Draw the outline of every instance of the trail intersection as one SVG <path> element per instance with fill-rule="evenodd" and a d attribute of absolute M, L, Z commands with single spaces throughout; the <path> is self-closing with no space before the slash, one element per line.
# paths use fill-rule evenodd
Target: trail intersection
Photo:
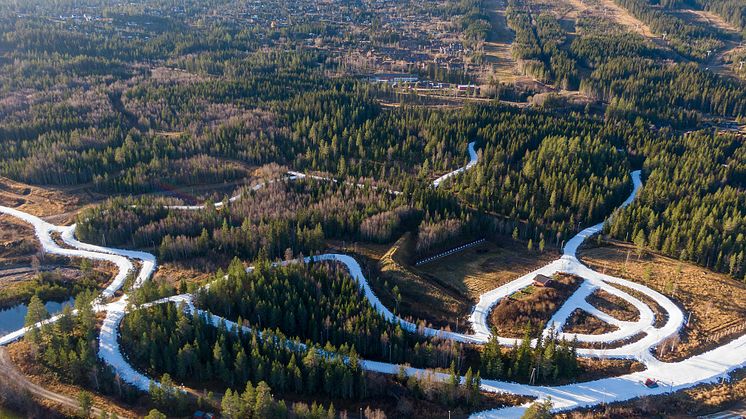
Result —
<path fill-rule="evenodd" d="M 474 344 L 483 344 L 491 337 L 487 320 L 490 310 L 502 299 L 530 285 L 537 274 L 550 275 L 559 272 L 574 274 L 584 279 L 582 285 L 560 308 L 548 323 L 544 333 L 555 329 L 562 337 L 588 343 L 599 342 L 609 343 L 620 342 L 642 333 L 643 338 L 608 349 L 578 349 L 579 355 L 589 357 L 635 359 L 647 366 L 645 371 L 587 382 L 560 386 L 535 386 L 492 380 L 482 380 L 482 391 L 511 393 L 544 399 L 551 397 L 555 411 L 565 410 L 630 399 L 641 396 L 664 393 L 719 380 L 732 370 L 746 366 L 746 335 L 711 351 L 676 363 L 664 363 L 654 358 L 650 351 L 668 338 L 678 333 L 684 322 L 684 313 L 670 299 L 647 287 L 630 281 L 596 272 L 582 264 L 575 255 L 583 241 L 601 231 L 604 226 L 600 223 L 583 230 L 567 242 L 560 258 L 534 271 L 480 296 L 470 318 L 473 334 L 464 334 L 421 327 L 398 317 L 382 304 L 369 285 L 360 266 L 353 257 L 341 254 L 325 254 L 304 260 L 327 261 L 342 264 L 360 285 L 370 303 L 387 321 L 396 322 L 409 331 Z M 45 252 L 66 256 L 108 261 L 118 266 L 118 273 L 94 306 L 95 310 L 105 312 L 106 316 L 99 335 L 99 357 L 114 369 L 121 379 L 145 391 L 153 379 L 134 369 L 124 357 L 118 342 L 118 328 L 128 308 L 128 296 L 124 295 L 117 300 L 107 303 L 123 285 L 128 275 L 139 265 L 133 288 L 139 287 L 152 276 L 157 267 L 156 258 L 149 253 L 103 247 L 80 242 L 74 236 L 74 226 L 55 226 L 39 218 L 13 208 L 0 206 L 0 212 L 17 218 L 32 225 Z M 587 303 L 585 298 L 599 288 L 626 301 L 640 312 L 639 320 L 633 322 L 617 320 Z M 583 310 L 616 327 L 616 331 L 598 335 L 571 334 L 563 332 L 563 326 L 576 309 Z M 655 314 L 645 303 L 614 285 L 620 285 L 644 295 L 660 306 L 667 315 L 665 325 L 655 328 Z M 519 417 L 528 406 L 519 406 L 476 413 L 474 417 Z M 399 374 L 400 365 L 365 360 L 360 363 L 367 370 L 390 374 Z M 469 143 L 470 162 L 466 166 L 440 177 L 432 184 L 438 188 L 443 181 L 475 166 L 479 160 L 473 143 Z M 196 310 L 192 302 L 192 295 L 175 296 L 145 304 L 141 307 L 170 302 L 176 303 L 188 310 Z M 630 205 L 642 185 L 639 170 L 631 173 L 634 190 L 622 206 Z M 6 345 L 22 337 L 29 328 L 23 328 L 0 338 L 0 345 Z M 417 375 L 433 374 L 434 378 L 447 379 L 447 375 L 414 368 L 405 368 L 406 374 Z M 224 320 L 230 329 L 235 323 L 200 310 L 215 326 Z M 290 172 L 286 180 L 307 178 L 328 181 L 332 179 Z M 664 384 L 652 390 L 640 383 L 652 376 Z M 173 210 L 202 210 L 205 206 L 176 206 Z M 514 338 L 497 337 L 502 345 L 516 345 Z M 59 234 L 64 247 L 54 241 L 53 234 Z M 240 199 L 240 195 L 231 198 L 229 202 Z M 57 316 L 44 322 L 54 322 Z"/>

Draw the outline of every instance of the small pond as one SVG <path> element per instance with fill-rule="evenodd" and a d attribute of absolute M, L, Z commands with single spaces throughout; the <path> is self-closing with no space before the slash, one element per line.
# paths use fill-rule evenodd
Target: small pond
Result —
<path fill-rule="evenodd" d="M 23 327 L 25 318 L 27 311 L 27 304 L 20 304 L 9 308 L 0 310 L 0 336 L 4 335 L 17 330 Z M 74 298 L 72 297 L 67 300 L 62 302 L 49 301 L 45 303 L 45 306 L 50 315 L 53 315 L 61 312 L 65 305 L 74 305 Z"/>

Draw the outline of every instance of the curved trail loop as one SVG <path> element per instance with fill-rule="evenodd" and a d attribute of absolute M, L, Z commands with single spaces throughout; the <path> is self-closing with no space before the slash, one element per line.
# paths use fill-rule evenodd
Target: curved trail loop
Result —
<path fill-rule="evenodd" d="M 603 223 L 582 230 L 566 244 L 562 257 L 537 270 L 482 295 L 470 318 L 475 333 L 470 335 L 419 327 L 396 316 L 382 304 L 370 287 L 358 263 L 350 255 L 328 254 L 307 258 L 303 261 L 332 261 L 345 265 L 353 279 L 357 280 L 371 304 L 389 321 L 397 322 L 410 331 L 470 343 L 484 343 L 491 337 L 487 319 L 490 310 L 503 298 L 530 285 L 536 274 L 550 275 L 559 271 L 575 274 L 585 279 L 578 291 L 567 300 L 548 323 L 546 332 L 553 328 L 569 339 L 575 337 L 582 342 L 615 342 L 639 333 L 645 333 L 642 339 L 616 348 L 599 350 L 578 349 L 582 356 L 638 359 L 647 366 L 645 371 L 583 383 L 552 387 L 528 385 L 491 380 L 482 380 L 483 391 L 514 393 L 544 399 L 551 396 L 555 411 L 591 406 L 604 402 L 621 401 L 644 395 L 658 394 L 689 387 L 697 384 L 716 381 L 733 369 L 746 366 L 746 335 L 714 350 L 677 363 L 663 363 L 652 357 L 650 350 L 680 329 L 684 322 L 684 314 L 671 300 L 653 290 L 639 284 L 593 271 L 578 261 L 575 253 L 583 241 L 602 230 Z M 140 267 L 132 288 L 137 288 L 152 275 L 156 268 L 156 258 L 149 253 L 101 247 L 80 242 L 74 236 L 74 226 L 65 227 L 55 226 L 29 214 L 0 205 L 0 212 L 16 217 L 32 225 L 45 251 L 59 255 L 109 261 L 117 265 L 119 272 L 93 308 L 107 314 L 99 335 L 99 356 L 112 367 L 123 380 L 146 391 L 151 379 L 133 368 L 124 358 L 118 343 L 118 327 L 127 310 L 127 295 L 107 304 L 103 300 L 112 297 L 135 267 L 134 260 Z M 623 322 L 604 314 L 584 300 L 596 289 L 602 289 L 624 299 L 637 308 L 640 313 L 639 320 L 632 322 Z M 562 327 L 575 308 L 584 310 L 617 327 L 616 331 L 601 335 L 579 335 L 562 334 Z M 169 302 L 179 304 L 186 310 L 196 310 L 216 325 L 224 321 L 231 329 L 235 323 L 194 307 L 192 296 L 187 294 L 171 297 L 148 303 L 142 307 Z M 654 328 L 654 314 L 647 305 L 613 285 L 620 285 L 644 294 L 661 306 L 668 316 L 665 326 Z M 476 413 L 474 417 L 518 417 L 525 411 L 526 405 Z M 464 167 L 442 176 L 432 183 L 436 188 L 444 181 L 477 165 L 478 156 L 472 141 L 469 145 L 470 162 Z M 360 365 L 367 370 L 390 374 L 399 373 L 399 365 L 363 360 Z M 641 186 L 640 171 L 632 172 L 633 192 L 621 206 L 630 205 Z M 0 346 L 21 338 L 29 328 L 25 328 L 0 338 Z M 406 368 L 407 374 L 418 375 L 432 374 L 436 379 L 447 379 L 446 375 L 415 368 Z M 287 180 L 309 178 L 328 181 L 336 180 L 289 171 Z M 650 377 L 657 378 L 663 385 L 651 390 L 639 383 Z M 175 206 L 171 209 L 202 210 L 203 206 Z M 501 344 L 514 345 L 516 339 L 497 337 Z M 66 247 L 60 246 L 53 237 L 57 233 Z M 291 345 L 306 346 L 288 340 Z M 241 198 L 237 194 L 229 203 Z M 55 317 L 44 322 L 56 321 Z"/>
<path fill-rule="evenodd" d="M 467 165 L 439 177 L 432 184 L 433 188 L 437 188 L 445 181 L 474 167 L 478 162 L 478 155 L 475 149 L 475 142 L 468 143 L 468 149 L 470 160 Z M 288 180 L 309 179 L 339 183 L 337 179 L 325 176 L 311 175 L 295 171 L 288 171 L 284 179 Z M 166 206 L 167 209 L 192 211 L 197 210 L 203 210 L 207 206 L 203 205 L 176 205 Z M 255 191 L 260 189 L 265 185 L 269 183 L 273 183 L 277 180 L 270 180 L 253 186 L 249 189 Z M 360 187 L 370 187 L 375 190 L 380 189 L 376 186 L 371 186 L 359 183 L 345 182 L 345 184 Z M 229 198 L 227 203 L 232 203 L 241 198 L 240 193 Z M 401 195 L 401 191 L 386 189 L 386 192 L 396 195 Z M 225 202 L 216 202 L 213 206 L 217 209 L 221 208 Z"/>

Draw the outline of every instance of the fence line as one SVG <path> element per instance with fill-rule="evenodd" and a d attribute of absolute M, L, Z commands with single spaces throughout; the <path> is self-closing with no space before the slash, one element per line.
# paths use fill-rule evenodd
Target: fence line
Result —
<path fill-rule="evenodd" d="M 713 342 L 718 341 L 722 338 L 729 335 L 733 334 L 738 333 L 746 329 L 746 322 L 742 322 L 744 323 L 734 325 L 719 329 L 712 335 L 708 337 L 708 340 Z"/>
<path fill-rule="evenodd" d="M 433 256 L 426 258 L 415 263 L 415 266 L 419 266 L 433 261 L 453 254 L 482 243 L 486 241 L 484 238 L 463 245 L 449 250 Z"/>

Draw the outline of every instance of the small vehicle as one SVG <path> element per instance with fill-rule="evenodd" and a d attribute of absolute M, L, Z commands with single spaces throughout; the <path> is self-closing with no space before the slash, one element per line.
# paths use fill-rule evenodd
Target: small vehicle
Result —
<path fill-rule="evenodd" d="M 653 389 L 651 388 L 656 388 L 659 386 L 657 381 L 650 378 L 647 378 L 643 384 L 647 387 Z"/>

